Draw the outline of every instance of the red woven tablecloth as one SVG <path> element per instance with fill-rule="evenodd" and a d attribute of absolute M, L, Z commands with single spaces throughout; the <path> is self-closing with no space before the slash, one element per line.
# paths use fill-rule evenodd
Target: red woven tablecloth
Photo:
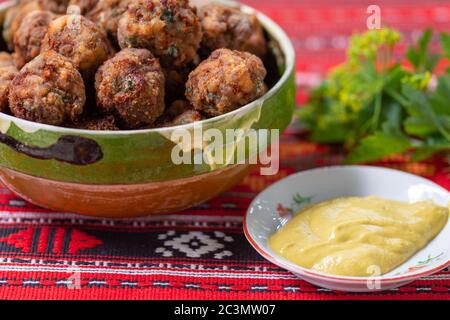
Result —
<path fill-rule="evenodd" d="M 343 299 L 353 298 L 434 299 L 450 299 L 450 273 L 448 269 L 395 290 L 373 294 L 354 294 L 334 292 L 316 287 L 298 279 L 261 258 L 247 243 L 242 230 L 242 217 L 253 197 L 273 182 L 294 172 L 313 167 L 339 163 L 341 159 L 338 151 L 304 141 L 292 130 L 283 139 L 281 146 L 282 168 L 277 176 L 263 177 L 255 173 L 246 178 L 240 186 L 207 203 L 185 212 L 163 217 L 152 217 L 130 220 L 103 220 L 47 211 L 25 202 L 0 187 L 0 298 L 23 299 L 239 299 Z M 245 1 L 266 13 L 278 22 L 291 36 L 298 55 L 297 64 L 299 87 L 314 84 L 323 72 L 343 59 L 347 36 L 357 30 L 364 30 L 366 23 L 366 9 L 370 2 L 343 0 L 338 1 L 262 0 Z M 450 4 L 442 1 L 424 1 L 397 0 L 376 2 L 381 6 L 383 22 L 402 31 L 407 42 L 428 25 L 438 30 L 450 30 Z M 402 157 L 395 157 L 380 164 L 422 175 L 450 189 L 450 170 L 443 159 L 419 163 L 410 163 Z M 300 90 L 299 100 L 304 99 L 304 90 Z"/>

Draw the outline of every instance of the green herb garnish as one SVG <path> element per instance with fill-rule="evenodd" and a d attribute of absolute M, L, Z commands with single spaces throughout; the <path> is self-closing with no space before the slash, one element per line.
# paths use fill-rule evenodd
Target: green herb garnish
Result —
<path fill-rule="evenodd" d="M 349 152 L 346 162 L 353 163 L 375 161 L 391 155 L 412 151 L 412 160 L 425 159 L 439 152 L 450 150 L 450 70 L 437 76 L 437 88 L 431 88 L 430 84 L 436 65 L 444 58 L 450 58 L 450 35 L 445 33 L 439 35 L 443 54 L 438 54 L 429 49 L 433 34 L 431 30 L 426 30 L 416 43 L 409 48 L 406 55 L 411 67 L 401 65 L 402 57 L 395 59 L 394 49 L 401 39 L 400 34 L 392 29 L 385 28 L 355 35 L 351 39 L 347 55 L 347 61 L 331 71 L 325 80 L 319 87 L 312 90 L 308 104 L 298 111 L 299 118 L 304 127 L 309 130 L 311 140 L 323 143 L 343 143 Z"/>
<path fill-rule="evenodd" d="M 173 44 L 169 46 L 166 52 L 166 55 L 170 57 L 174 58 L 178 57 L 179 53 L 178 48 L 176 45 Z"/>
<path fill-rule="evenodd" d="M 123 82 L 123 91 L 125 92 L 129 92 L 134 90 L 135 88 L 135 84 L 133 80 L 129 78 L 125 78 Z"/>
<path fill-rule="evenodd" d="M 68 95 L 68 93 L 58 88 L 52 88 L 51 91 L 53 93 L 59 97 L 64 104 L 69 104 L 72 102 L 72 98 Z"/>
<path fill-rule="evenodd" d="M 173 23 L 174 21 L 174 14 L 172 10 L 168 9 L 164 9 L 160 17 L 161 20 L 166 22 L 169 23 Z"/>
<path fill-rule="evenodd" d="M 135 47 L 139 46 L 139 42 L 138 38 L 134 36 L 129 36 L 131 37 L 128 37 L 126 42 L 130 45 L 130 46 Z"/>
<path fill-rule="evenodd" d="M 218 98 L 217 94 L 209 92 L 208 94 L 207 92 L 207 98 L 212 101 L 214 101 Z"/>

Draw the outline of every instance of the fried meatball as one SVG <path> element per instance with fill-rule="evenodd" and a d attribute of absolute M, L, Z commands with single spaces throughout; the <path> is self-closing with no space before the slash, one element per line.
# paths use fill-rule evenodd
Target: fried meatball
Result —
<path fill-rule="evenodd" d="M 187 101 L 185 100 L 176 100 L 166 109 L 165 114 L 167 116 L 172 120 L 184 113 L 193 109 L 192 105 Z"/>
<path fill-rule="evenodd" d="M 198 112 L 194 110 L 189 110 L 184 112 L 172 121 L 172 125 L 175 126 L 187 124 L 192 123 L 203 120 L 203 119 L 202 115 Z"/>
<path fill-rule="evenodd" d="M 82 114 L 85 102 L 85 88 L 81 74 L 77 71 L 69 60 L 61 55 L 53 51 L 48 51 L 39 55 L 23 67 L 19 73 L 11 83 L 9 99 L 10 108 L 13 114 L 17 117 L 32 121 L 53 125 L 61 125 L 68 121 L 75 121 Z"/>
<path fill-rule="evenodd" d="M 70 6 L 78 6 L 79 8 L 79 13 L 83 15 L 87 14 L 89 12 L 96 6 L 99 1 L 100 0 L 70 0 L 69 5 Z"/>
<path fill-rule="evenodd" d="M 14 78 L 17 75 L 18 71 L 13 62 L 12 56 L 8 53 L 4 52 L 0 52 L 0 112 L 8 112 L 8 99 L 10 87 L 11 82 Z"/>
<path fill-rule="evenodd" d="M 158 127 L 170 126 L 172 121 L 177 117 L 184 113 L 185 112 L 192 110 L 194 110 L 192 106 L 188 101 L 184 100 L 176 100 L 167 107 L 164 112 L 162 116 L 158 118 L 155 124 Z"/>
<path fill-rule="evenodd" d="M 77 121 L 77 122 L 69 125 L 69 127 L 74 128 L 87 130 L 106 131 L 114 131 L 119 130 L 118 125 L 117 127 L 116 122 L 114 116 L 110 115 L 106 116 L 89 118 L 85 119 L 80 120 L 82 121 Z"/>
<path fill-rule="evenodd" d="M 165 68 L 164 72 L 166 79 L 166 98 L 165 100 L 168 106 L 173 102 L 179 99 L 183 99 L 185 90 L 185 83 L 187 82 L 189 74 L 194 68 L 182 67 L 184 68 Z"/>
<path fill-rule="evenodd" d="M 199 8 L 199 17 L 201 21 L 203 32 L 202 47 L 207 48 L 210 52 L 222 48 L 226 48 L 240 51 L 244 51 L 252 53 L 262 58 L 267 52 L 266 42 L 262 28 L 255 14 L 246 14 L 238 9 L 218 4 L 209 4 Z"/>
<path fill-rule="evenodd" d="M 151 52 L 145 49 L 135 49 L 129 48 L 121 51 L 114 57 L 101 66 L 96 75 L 95 84 L 97 95 L 97 103 L 99 108 L 107 114 L 112 114 L 116 115 L 122 125 L 127 128 L 131 129 L 146 125 L 153 124 L 156 120 L 163 112 L 165 108 L 164 100 L 165 84 L 165 78 L 161 67 L 157 59 L 153 56 Z"/>
<path fill-rule="evenodd" d="M 87 80 L 93 78 L 98 67 L 112 55 L 113 51 L 112 47 L 104 32 L 95 24 L 91 21 L 80 15 L 66 15 L 53 20 L 49 25 L 48 30 L 42 42 L 41 48 L 41 52 L 48 50 L 53 50 L 68 58 Z"/>
<path fill-rule="evenodd" d="M 36 10 L 26 15 L 23 20 L 19 28 L 14 35 L 14 53 L 13 55 L 16 65 L 19 69 L 38 55 L 41 49 L 41 42 L 47 31 L 48 26 L 55 16 L 51 11 Z"/>
<path fill-rule="evenodd" d="M 91 11 L 87 12 L 86 17 L 94 22 L 109 34 L 113 38 L 117 38 L 117 32 L 119 20 L 124 12 L 127 10 L 128 4 L 130 0 L 98 0 L 98 2 L 94 8 Z"/>
<path fill-rule="evenodd" d="M 189 79 L 186 85 L 186 96 L 195 109 L 211 116 L 217 116 L 232 111 L 253 101 L 263 95 L 266 90 L 264 79 L 266 75 L 266 70 L 261 60 L 256 56 L 246 52 L 233 51 L 228 49 L 218 49 L 212 53 L 210 57 L 204 61 L 189 75 Z"/>
<path fill-rule="evenodd" d="M 15 32 L 19 28 L 24 17 L 29 13 L 35 10 L 39 10 L 43 9 L 42 5 L 37 1 L 21 0 L 19 5 L 13 7 L 6 12 L 5 19 L 3 25 L 3 37 L 7 46 L 9 50 L 13 50 L 14 48 L 13 40 Z"/>
<path fill-rule="evenodd" d="M 129 5 L 127 10 L 119 21 L 118 32 L 118 37 L 119 45 L 123 48 L 132 47 L 149 49 L 153 54 L 159 58 L 163 66 L 173 66 L 178 67 L 183 66 L 195 59 L 201 40 L 202 34 L 200 22 L 196 14 L 195 9 L 189 6 L 189 0 L 132 0 Z"/>
<path fill-rule="evenodd" d="M 2 51 L 1 53 L 0 51 L 0 67 L 3 67 L 14 66 L 14 61 L 12 55 L 7 52 Z"/>
<path fill-rule="evenodd" d="M 195 111 L 188 101 L 182 100 L 176 100 L 168 107 L 164 113 L 158 120 L 155 126 L 161 128 L 166 127 L 182 125 L 199 121 L 203 120 L 204 118 L 199 112 Z"/>

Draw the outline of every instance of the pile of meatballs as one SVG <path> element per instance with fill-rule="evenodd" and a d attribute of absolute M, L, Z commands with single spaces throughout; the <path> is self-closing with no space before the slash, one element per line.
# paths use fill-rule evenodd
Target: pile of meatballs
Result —
<path fill-rule="evenodd" d="M 9 52 L 0 52 L 0 111 L 26 120 L 52 125 L 92 130 L 126 130 L 165 127 L 185 124 L 224 114 L 247 104 L 264 95 L 267 90 L 265 79 L 267 72 L 262 61 L 267 53 L 267 45 L 263 30 L 256 17 L 242 12 L 238 9 L 212 3 L 198 8 L 191 6 L 188 0 L 22 0 L 7 12 L 3 28 L 3 37 Z"/>

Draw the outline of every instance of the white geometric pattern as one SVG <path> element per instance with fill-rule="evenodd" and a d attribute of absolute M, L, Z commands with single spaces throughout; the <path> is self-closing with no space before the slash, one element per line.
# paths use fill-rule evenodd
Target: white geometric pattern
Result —
<path fill-rule="evenodd" d="M 199 258 L 212 253 L 215 259 L 222 259 L 233 255 L 232 251 L 226 250 L 223 242 L 234 242 L 233 238 L 224 234 L 223 232 L 214 232 L 214 237 L 199 231 L 185 233 L 177 236 L 174 231 L 169 231 L 164 234 L 160 234 L 158 237 L 159 240 L 165 240 L 163 243 L 163 247 L 156 248 L 155 252 L 162 254 L 163 257 L 173 257 L 175 251 L 183 254 L 187 257 L 194 258 Z"/>

